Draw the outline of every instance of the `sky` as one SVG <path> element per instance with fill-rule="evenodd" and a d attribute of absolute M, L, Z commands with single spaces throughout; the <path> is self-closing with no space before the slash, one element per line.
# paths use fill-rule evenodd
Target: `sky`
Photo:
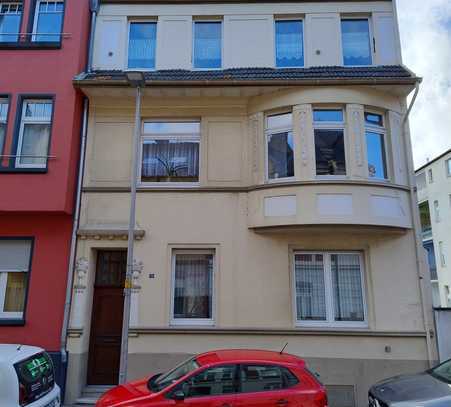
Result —
<path fill-rule="evenodd" d="M 410 122 L 415 168 L 425 163 L 428 159 L 432 159 L 451 147 L 451 0 L 397 0 L 403 59 L 405 65 L 423 79 L 418 98 L 410 116 Z"/>

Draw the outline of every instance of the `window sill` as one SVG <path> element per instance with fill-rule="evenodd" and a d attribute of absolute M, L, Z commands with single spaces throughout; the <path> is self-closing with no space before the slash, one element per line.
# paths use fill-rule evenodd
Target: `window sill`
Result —
<path fill-rule="evenodd" d="M 34 174 L 44 174 L 48 172 L 48 168 L 26 168 L 6 167 L 0 167 L 0 173 L 13 173 Z"/>
<path fill-rule="evenodd" d="M 23 326 L 25 325 L 25 321 L 24 319 L 6 318 L 1 318 L 0 316 L 0 326 Z"/>
<path fill-rule="evenodd" d="M 213 327 L 215 326 L 215 322 L 214 320 L 192 319 L 194 320 L 185 319 L 182 319 L 178 320 L 171 320 L 170 323 L 170 327 L 177 328 L 186 328 L 201 327 L 199 328 L 208 327 Z"/>
<path fill-rule="evenodd" d="M 61 42 L 37 42 L 25 41 L 21 42 L 19 41 L 17 42 L 0 42 L 0 50 L 44 50 L 61 49 Z"/>

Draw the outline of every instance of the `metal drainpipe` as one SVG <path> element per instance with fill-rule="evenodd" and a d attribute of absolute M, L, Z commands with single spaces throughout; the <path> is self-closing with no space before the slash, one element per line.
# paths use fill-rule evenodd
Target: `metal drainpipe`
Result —
<path fill-rule="evenodd" d="M 417 83 L 415 87 L 415 91 L 414 95 L 402 122 L 402 130 L 404 135 L 405 145 L 404 151 L 405 155 L 405 159 L 408 167 L 410 190 L 410 204 L 414 227 L 415 249 L 420 297 L 422 309 L 424 327 L 426 334 L 426 341 L 429 367 L 433 367 L 433 355 L 431 339 L 431 335 L 429 331 L 429 324 L 428 311 L 425 304 L 424 283 L 424 277 L 422 273 L 424 261 L 420 259 L 425 256 L 421 254 L 423 249 L 422 242 L 419 231 L 421 230 L 419 213 L 416 190 L 415 188 L 413 163 L 411 154 L 408 153 L 412 151 L 410 139 L 410 133 L 407 128 L 407 121 L 419 93 L 419 83 Z"/>
<path fill-rule="evenodd" d="M 77 239 L 77 231 L 79 222 L 81 195 L 81 190 L 84 171 L 84 167 L 86 148 L 87 126 L 89 103 L 86 97 L 84 101 L 82 131 L 82 136 L 80 148 L 80 159 L 78 173 L 77 187 L 74 218 L 73 223 L 68 273 L 63 321 L 61 333 L 61 348 L 62 362 L 67 363 L 67 353 L 66 349 L 67 343 L 67 334 L 72 295 L 72 288 L 74 276 L 74 268 Z"/>
<path fill-rule="evenodd" d="M 91 20 L 90 34 L 89 41 L 88 56 L 87 67 L 87 72 L 91 72 L 92 70 L 93 51 L 94 39 L 96 25 L 96 21 L 97 13 L 99 8 L 99 4 L 98 0 L 90 0 Z"/>

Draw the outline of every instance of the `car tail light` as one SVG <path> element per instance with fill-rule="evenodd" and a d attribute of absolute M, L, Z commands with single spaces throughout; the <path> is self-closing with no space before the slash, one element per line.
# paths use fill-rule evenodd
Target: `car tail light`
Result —
<path fill-rule="evenodd" d="M 21 383 L 19 383 L 19 405 L 21 406 L 25 406 L 27 403 L 27 392 L 25 386 Z"/>
<path fill-rule="evenodd" d="M 314 400 L 315 404 L 315 407 L 328 407 L 328 403 L 327 394 L 325 390 L 321 389 L 316 395 Z"/>

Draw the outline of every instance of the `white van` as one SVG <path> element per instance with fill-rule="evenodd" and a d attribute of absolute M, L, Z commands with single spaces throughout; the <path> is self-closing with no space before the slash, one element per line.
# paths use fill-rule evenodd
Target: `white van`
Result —
<path fill-rule="evenodd" d="M 42 348 L 31 346 L 11 344 L 0 344 L 0 407 L 60 407 L 60 389 L 55 382 L 53 364 L 51 358 Z"/>

